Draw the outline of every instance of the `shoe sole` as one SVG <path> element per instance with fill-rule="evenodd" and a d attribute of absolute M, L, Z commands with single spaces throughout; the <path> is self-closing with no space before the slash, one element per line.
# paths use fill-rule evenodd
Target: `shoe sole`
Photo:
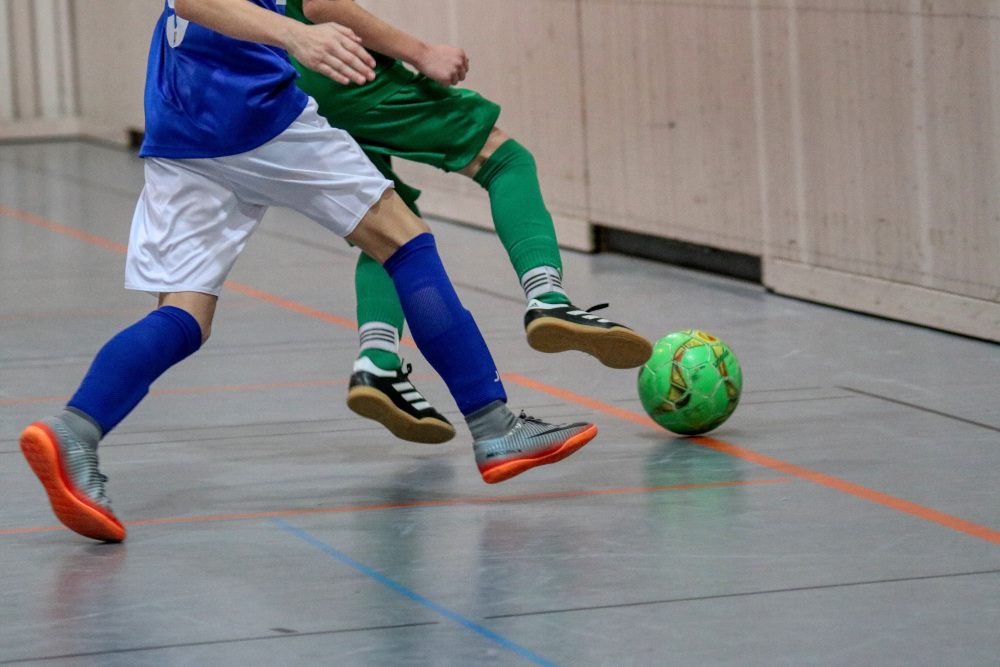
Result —
<path fill-rule="evenodd" d="M 74 487 L 63 465 L 59 451 L 56 437 L 48 426 L 42 423 L 35 423 L 25 429 L 20 438 L 20 446 L 27 461 L 47 492 L 52 509 L 59 520 L 68 528 L 86 537 L 107 542 L 120 542 L 125 539 L 126 530 L 115 516 L 89 499 Z"/>
<path fill-rule="evenodd" d="M 428 444 L 439 444 L 452 439 L 456 433 L 455 429 L 451 424 L 435 418 L 416 419 L 400 409 L 382 392 L 371 387 L 358 386 L 349 390 L 347 401 L 348 408 L 357 414 L 380 423 L 398 438 L 412 442 Z"/>
<path fill-rule="evenodd" d="M 540 318 L 531 322 L 526 329 L 528 342 L 533 349 L 541 352 L 554 353 L 572 350 L 582 351 L 593 356 L 606 366 L 617 369 L 635 368 L 643 365 L 650 358 L 653 348 L 652 344 L 642 336 L 624 327 L 616 327 L 604 329 L 572 323 L 554 318 Z"/>
<path fill-rule="evenodd" d="M 587 429 L 576 435 L 541 452 L 531 458 L 524 458 L 505 461 L 484 469 L 479 469 L 485 482 L 489 484 L 495 484 L 507 480 L 532 468 L 543 465 L 555 463 L 566 458 L 584 446 L 596 436 L 598 430 L 596 425 L 590 425 Z"/>

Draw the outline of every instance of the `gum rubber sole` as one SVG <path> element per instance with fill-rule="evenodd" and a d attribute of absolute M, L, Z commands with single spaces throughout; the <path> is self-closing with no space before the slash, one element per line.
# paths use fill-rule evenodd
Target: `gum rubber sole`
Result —
<path fill-rule="evenodd" d="M 566 458 L 584 446 L 596 436 L 598 430 L 596 425 L 590 425 L 587 429 L 563 442 L 559 443 L 531 458 L 509 460 L 480 470 L 484 481 L 489 484 L 495 484 L 511 478 L 537 466 L 555 463 Z"/>
<path fill-rule="evenodd" d="M 20 446 L 27 461 L 47 492 L 51 506 L 58 519 L 68 528 L 86 537 L 107 542 L 120 542 L 125 539 L 126 530 L 114 515 L 87 498 L 74 488 L 62 463 L 55 436 L 47 425 L 39 422 L 31 425 L 22 432 L 20 439 Z"/>
<path fill-rule="evenodd" d="M 615 327 L 608 329 L 576 324 L 553 318 L 540 318 L 531 322 L 526 329 L 528 343 L 534 349 L 541 352 L 554 353 L 572 350 L 582 351 L 593 356 L 606 366 L 617 369 L 635 368 L 644 364 L 652 354 L 652 344 L 642 336 L 625 327 Z"/>
<path fill-rule="evenodd" d="M 445 442 L 453 438 L 456 432 L 454 427 L 449 423 L 433 418 L 416 419 L 400 409 L 382 392 L 374 388 L 365 386 L 355 386 L 349 390 L 347 402 L 348 408 L 359 415 L 379 422 L 397 437 L 408 441 L 427 444 L 437 444 Z"/>

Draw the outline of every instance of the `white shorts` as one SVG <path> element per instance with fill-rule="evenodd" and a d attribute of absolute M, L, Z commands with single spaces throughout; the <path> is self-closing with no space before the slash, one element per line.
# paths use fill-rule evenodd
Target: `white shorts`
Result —
<path fill-rule="evenodd" d="M 218 295 L 232 266 L 270 205 L 290 207 L 343 237 L 351 233 L 370 208 L 392 184 L 379 173 L 348 133 L 331 127 L 317 112 L 317 104 L 311 99 L 301 115 L 278 137 L 252 151 L 232 156 L 200 159 L 145 159 L 145 184 L 133 216 L 125 272 L 125 288 L 157 293 L 190 291 Z"/>

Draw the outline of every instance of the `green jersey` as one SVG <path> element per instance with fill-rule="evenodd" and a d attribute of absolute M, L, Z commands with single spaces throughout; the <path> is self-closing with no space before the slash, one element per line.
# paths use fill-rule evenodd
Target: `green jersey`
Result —
<path fill-rule="evenodd" d="M 372 108 L 412 81 L 416 75 L 398 60 L 375 52 L 370 52 L 376 62 L 374 69 L 376 76 L 374 80 L 363 84 L 342 84 L 307 68 L 293 58 L 289 58 L 300 75 L 296 85 L 317 101 L 320 113 L 336 125 L 335 119 L 349 118 Z M 303 14 L 303 0 L 287 0 L 285 15 L 307 24 L 312 24 Z"/>

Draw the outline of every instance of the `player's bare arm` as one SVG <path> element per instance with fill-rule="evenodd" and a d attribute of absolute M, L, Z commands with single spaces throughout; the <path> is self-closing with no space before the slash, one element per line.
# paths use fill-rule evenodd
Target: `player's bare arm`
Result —
<path fill-rule="evenodd" d="M 351 28 L 361 39 L 365 47 L 409 64 L 426 76 L 445 86 L 454 85 L 465 79 L 469 66 L 469 60 L 463 49 L 447 45 L 430 45 L 390 24 L 367 11 L 352 0 L 303 0 L 303 12 L 309 20 L 316 24 L 334 22 Z"/>
<path fill-rule="evenodd" d="M 176 0 L 175 7 L 178 16 L 220 33 L 234 38 L 266 44 L 283 48 L 304 65 L 340 83 L 354 82 L 360 84 L 374 79 L 374 61 L 361 45 L 361 40 L 350 28 L 334 23 L 309 26 L 266 9 L 245 0 Z"/>

